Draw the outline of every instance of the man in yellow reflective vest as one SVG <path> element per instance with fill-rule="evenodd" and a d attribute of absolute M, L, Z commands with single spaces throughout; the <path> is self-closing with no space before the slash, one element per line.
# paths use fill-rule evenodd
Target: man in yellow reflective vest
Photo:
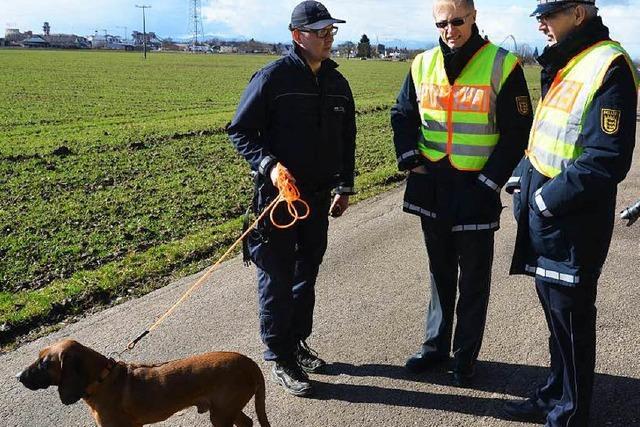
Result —
<path fill-rule="evenodd" d="M 539 0 L 534 14 L 549 43 L 538 60 L 542 66 L 542 98 L 537 108 L 526 154 L 506 188 L 514 193 L 514 212 L 519 225 L 511 274 L 525 274 L 535 277 L 536 288 L 550 332 L 549 345 L 551 368 L 546 382 L 528 399 L 508 402 L 505 406 L 506 414 L 510 419 L 544 423 L 549 427 L 587 426 L 593 385 L 595 361 L 597 284 L 610 244 L 614 222 L 617 186 L 625 177 L 630 167 L 635 140 L 638 80 L 628 55 L 620 45 L 609 38 L 609 31 L 600 18 L 594 1 Z"/>
<path fill-rule="evenodd" d="M 523 70 L 514 55 L 482 38 L 476 25 L 476 11 L 472 0 L 436 0 L 433 9 L 435 24 L 440 33 L 439 46 L 417 55 L 391 114 L 399 170 L 409 170 L 403 210 L 420 216 L 429 262 L 431 277 L 431 296 L 427 314 L 425 338 L 419 351 L 407 360 L 406 367 L 411 373 L 420 373 L 450 360 L 453 354 L 452 372 L 454 385 L 466 386 L 471 383 L 483 337 L 489 298 L 494 246 L 494 233 L 498 229 L 501 209 L 500 192 L 521 156 L 527 140 L 532 118 L 531 106 Z M 453 332 L 454 313 L 458 313 L 456 327 Z"/>

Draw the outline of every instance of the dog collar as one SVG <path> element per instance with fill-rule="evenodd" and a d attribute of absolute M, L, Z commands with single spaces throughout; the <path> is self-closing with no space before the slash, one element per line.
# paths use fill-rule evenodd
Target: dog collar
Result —
<path fill-rule="evenodd" d="M 86 388 L 85 393 L 85 397 L 90 397 L 94 393 L 98 386 L 104 382 L 104 381 L 109 375 L 113 369 L 116 364 L 115 360 L 109 357 L 107 364 L 103 369 L 100 374 L 97 380 L 92 383 Z"/>

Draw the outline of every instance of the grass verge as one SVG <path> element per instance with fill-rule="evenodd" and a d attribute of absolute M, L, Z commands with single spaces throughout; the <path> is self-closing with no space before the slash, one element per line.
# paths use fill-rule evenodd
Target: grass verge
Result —
<path fill-rule="evenodd" d="M 58 322 L 66 322 L 99 308 L 134 297 L 140 296 L 165 285 L 172 280 L 198 271 L 213 263 L 235 240 L 241 233 L 242 217 L 236 216 L 221 224 L 206 227 L 175 240 L 152 246 L 145 250 L 132 250 L 117 259 L 95 268 L 75 272 L 68 277 L 54 280 L 39 289 L 28 289 L 17 292 L 6 291 L 0 292 L 0 344 L 5 352 L 21 341 L 49 332 Z M 377 108 L 359 115 L 359 124 L 366 128 L 360 133 L 359 142 L 358 168 L 360 172 L 356 179 L 356 186 L 360 192 L 352 200 L 356 202 L 384 192 L 404 179 L 404 174 L 398 173 L 391 145 L 391 132 L 388 122 L 388 108 Z M 368 141 L 366 146 L 362 140 Z M 248 194 L 245 198 L 248 203 Z"/>

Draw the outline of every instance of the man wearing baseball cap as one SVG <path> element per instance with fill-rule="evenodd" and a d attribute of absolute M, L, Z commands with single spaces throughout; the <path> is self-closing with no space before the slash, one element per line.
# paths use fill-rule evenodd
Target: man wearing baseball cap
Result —
<path fill-rule="evenodd" d="M 617 186 L 625 177 L 630 168 L 635 141 L 638 78 L 629 56 L 620 44 L 610 39 L 608 30 L 599 15 L 594 1 L 539 0 L 533 15 L 539 21 L 539 30 L 547 37 L 548 45 L 538 60 L 541 65 L 542 97 L 537 108 L 525 156 L 510 181 L 518 227 L 511 273 L 533 276 L 549 330 L 550 372 L 546 382 L 528 399 L 505 404 L 506 416 L 515 420 L 545 423 L 549 427 L 587 427 L 592 394 L 595 364 L 597 283 L 610 245 L 615 215 Z"/>
<path fill-rule="evenodd" d="M 246 159 L 255 174 L 254 212 L 261 212 L 278 195 L 277 176 L 283 173 L 293 180 L 310 208 L 309 216 L 287 229 L 276 228 L 267 217 L 247 239 L 246 253 L 257 266 L 260 326 L 261 339 L 266 347 L 264 359 L 273 362 L 272 378 L 294 396 L 305 396 L 311 393 L 312 387 L 307 373 L 320 371 L 326 363 L 305 343 L 312 331 L 316 279 L 327 245 L 328 215 L 338 217 L 348 208 L 349 195 L 354 193 L 355 141 L 356 132 L 354 100 L 348 82 L 337 70 L 338 64 L 330 59 L 333 40 L 338 28 L 333 25 L 346 21 L 333 18 L 325 6 L 315 1 L 304 1 L 294 8 L 289 26 L 293 41 L 293 49 L 288 55 L 264 67 L 253 76 L 242 96 L 234 118 L 228 127 L 228 135 L 239 153 Z M 284 212 L 276 211 L 277 222 L 287 224 L 291 218 L 278 218 Z"/>

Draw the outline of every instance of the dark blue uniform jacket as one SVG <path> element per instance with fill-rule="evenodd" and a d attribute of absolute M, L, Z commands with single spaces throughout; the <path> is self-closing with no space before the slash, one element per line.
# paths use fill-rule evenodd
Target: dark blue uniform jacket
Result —
<path fill-rule="evenodd" d="M 338 65 L 330 59 L 323 61 L 318 74 L 314 75 L 302 57 L 294 50 L 286 56 L 266 66 L 254 75 L 242 96 L 234 118 L 227 129 L 228 135 L 239 153 L 249 162 L 251 169 L 267 176 L 272 166 L 278 161 L 290 170 L 301 190 L 314 192 L 335 188 L 338 193 L 349 194 L 353 192 L 356 129 L 354 100 L 348 82 L 336 69 Z"/>
<path fill-rule="evenodd" d="M 430 172 L 426 175 L 410 174 L 405 195 L 405 212 L 418 213 L 407 208 L 407 203 L 418 206 L 424 218 L 440 220 L 455 227 L 480 225 L 494 229 L 498 228 L 501 209 L 499 190 L 505 184 L 522 155 L 527 143 L 532 117 L 529 94 L 522 67 L 517 65 L 505 82 L 497 98 L 497 125 L 500 137 L 482 172 L 470 172 L 454 169 L 447 157 L 438 162 L 432 162 L 417 151 L 421 122 L 415 86 L 410 71 L 390 113 L 394 135 L 394 144 L 400 170 L 408 170 L 424 164 Z M 463 47 L 454 51 L 440 40 L 440 47 L 443 52 L 448 80 L 453 84 L 471 58 L 486 42 L 475 27 L 473 35 Z M 423 212 L 434 213 L 431 217 Z"/>
<path fill-rule="evenodd" d="M 518 223 L 516 244 L 510 274 L 527 274 L 539 277 L 553 283 L 570 286 L 579 286 L 580 282 L 595 283 L 590 278 L 597 278 L 606 258 L 613 230 L 617 186 L 625 177 L 630 167 L 635 140 L 637 99 L 632 72 L 624 58 L 618 58 L 608 70 L 602 86 L 595 96 L 580 136 L 584 153 L 552 180 L 537 172 L 526 157 L 520 162 L 506 188 L 508 192 L 514 192 L 514 213 Z M 600 41 L 609 39 L 609 31 L 597 17 L 560 44 L 546 48 L 538 60 L 543 67 L 541 76 L 542 96 L 545 96 L 557 72 L 566 65 L 571 58 L 586 48 Z M 621 111 L 619 130 L 611 136 L 603 131 L 601 121 L 602 108 Z M 542 203 L 536 202 L 536 194 L 540 195 Z"/>

